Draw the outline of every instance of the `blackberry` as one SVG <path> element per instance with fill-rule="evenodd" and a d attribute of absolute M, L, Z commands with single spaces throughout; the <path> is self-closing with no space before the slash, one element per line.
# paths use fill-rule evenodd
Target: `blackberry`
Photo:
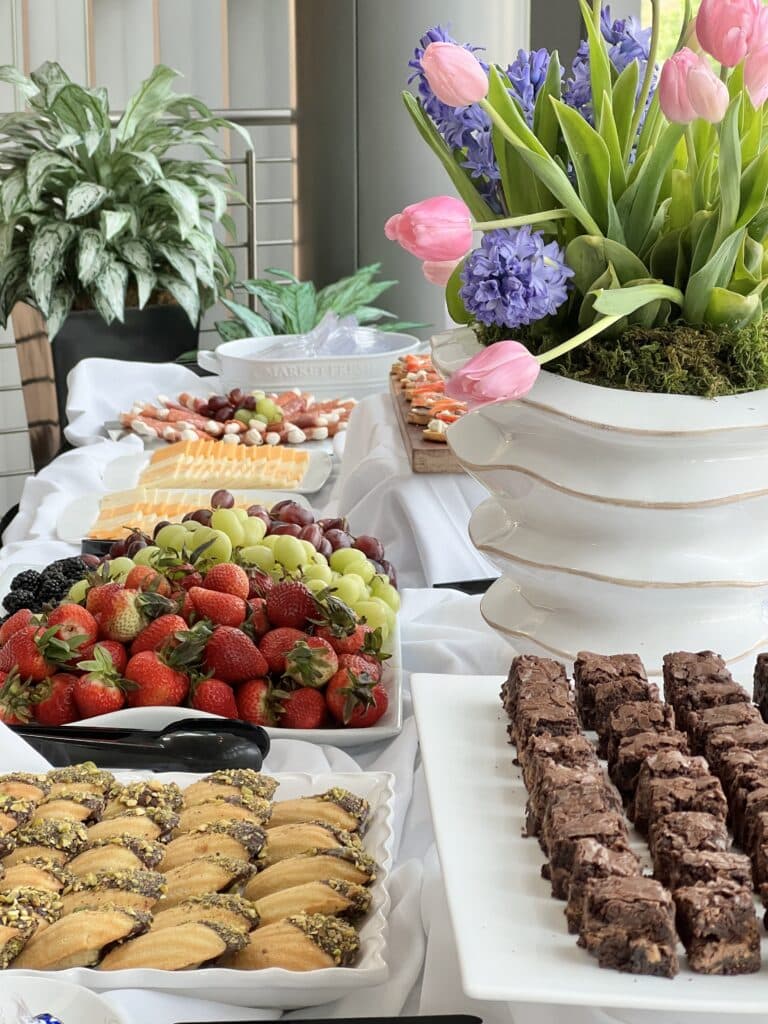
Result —
<path fill-rule="evenodd" d="M 40 584 L 42 578 L 40 573 L 34 570 L 27 570 L 16 575 L 13 579 L 10 587 L 11 591 L 21 590 L 35 592 Z"/>
<path fill-rule="evenodd" d="M 85 564 L 80 557 L 75 556 L 55 561 L 48 567 L 48 570 L 54 570 L 60 573 L 68 580 L 72 582 L 82 579 L 87 569 Z"/>
<path fill-rule="evenodd" d="M 37 603 L 36 597 L 33 592 L 21 589 L 12 591 L 4 598 L 3 605 L 6 610 L 10 615 L 23 608 L 27 608 L 35 612 Z"/>
<path fill-rule="evenodd" d="M 37 592 L 37 600 L 43 604 L 50 603 L 56 603 L 67 593 L 71 585 L 69 581 L 57 570 L 52 571 L 49 569 L 44 576 Z"/>

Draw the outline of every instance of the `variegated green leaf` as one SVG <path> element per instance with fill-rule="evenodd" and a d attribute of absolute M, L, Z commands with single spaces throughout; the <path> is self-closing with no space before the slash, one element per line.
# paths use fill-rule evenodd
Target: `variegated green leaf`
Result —
<path fill-rule="evenodd" d="M 31 79 L 24 75 L 13 65 L 0 66 L 0 82 L 10 85 L 19 91 L 21 95 L 28 98 L 35 95 L 38 91 L 37 87 Z"/>
<path fill-rule="evenodd" d="M 101 270 L 106 260 L 104 237 L 99 230 L 87 228 L 80 232 L 78 243 L 77 270 L 79 280 L 83 286 L 87 287 L 92 284 Z"/>
<path fill-rule="evenodd" d="M 28 281 L 28 253 L 22 249 L 17 249 L 12 251 L 8 257 L 0 263 L 0 325 L 5 328 L 12 309 L 16 301 L 29 298 L 30 293 Z"/>
<path fill-rule="evenodd" d="M 33 154 L 27 165 L 26 178 L 26 186 L 30 201 L 33 205 L 37 203 L 46 182 L 46 178 L 53 173 L 74 172 L 75 166 L 68 158 L 58 152 L 40 151 Z"/>
<path fill-rule="evenodd" d="M 119 260 L 113 258 L 106 261 L 95 281 L 95 290 L 106 308 L 110 311 L 112 318 L 122 322 L 124 318 L 124 311 L 125 295 L 129 275 L 127 267 Z"/>
<path fill-rule="evenodd" d="M 7 220 L 12 216 L 27 199 L 26 190 L 26 178 L 24 172 L 20 169 L 16 169 L 4 178 L 0 192 L 0 203 L 2 207 L 3 217 Z"/>
<path fill-rule="evenodd" d="M 191 324 L 197 325 L 199 319 L 200 307 L 198 291 L 189 287 L 178 279 L 169 275 L 158 275 L 158 285 L 167 290 L 186 313 Z"/>
<path fill-rule="evenodd" d="M 146 243 L 138 239 L 126 238 L 122 238 L 115 243 L 114 247 L 122 259 L 132 267 L 142 270 L 148 273 L 152 272 L 152 257 L 149 248 Z"/>
<path fill-rule="evenodd" d="M 122 232 L 130 223 L 131 219 L 131 215 L 129 211 L 123 210 L 121 211 L 102 211 L 100 219 L 100 227 L 106 241 L 110 241 Z"/>
<path fill-rule="evenodd" d="M 243 323 L 236 319 L 228 319 L 221 321 L 216 321 L 215 326 L 217 332 L 223 341 L 229 341 L 238 340 L 253 336 L 248 330 Z"/>
<path fill-rule="evenodd" d="M 30 271 L 29 278 L 29 285 L 35 305 L 46 318 L 49 313 L 54 283 L 54 275 L 52 266 L 44 266 Z"/>
<path fill-rule="evenodd" d="M 262 317 L 247 306 L 229 299 L 222 298 L 222 303 L 233 313 L 246 329 L 245 337 L 254 337 L 271 336 L 274 332 L 271 325 Z"/>
<path fill-rule="evenodd" d="M 164 65 L 157 65 L 128 103 L 115 132 L 116 138 L 121 142 L 131 139 L 143 122 L 162 114 L 172 95 L 172 83 L 179 73 Z"/>
<path fill-rule="evenodd" d="M 140 309 L 144 308 L 156 286 L 157 282 L 155 273 L 135 266 L 131 266 L 131 272 L 137 283 L 138 295 L 138 305 Z"/>
<path fill-rule="evenodd" d="M 55 287 L 50 303 L 47 318 L 47 329 L 49 340 L 53 340 L 70 313 L 74 295 L 72 290 L 66 283 Z"/>
<path fill-rule="evenodd" d="M 164 179 L 157 182 L 157 187 L 163 190 L 168 196 L 171 204 L 178 217 L 179 223 L 179 232 L 182 239 L 187 238 L 192 229 L 200 225 L 200 212 L 197 197 L 191 188 L 182 182 L 174 179 Z"/>
<path fill-rule="evenodd" d="M 80 182 L 68 190 L 66 197 L 65 215 L 67 220 L 73 220 L 86 215 L 99 207 L 110 193 L 104 186 L 88 182 Z"/>
<path fill-rule="evenodd" d="M 40 274 L 44 272 L 57 273 L 62 263 L 64 255 L 68 247 L 75 237 L 77 231 L 72 225 L 62 221 L 44 221 L 38 225 L 34 232 L 29 250 L 30 272 Z"/>
<path fill-rule="evenodd" d="M 195 265 L 191 258 L 179 247 L 171 244 L 158 243 L 156 249 L 179 275 L 184 283 L 191 289 L 196 290 L 197 286 L 197 278 Z"/>

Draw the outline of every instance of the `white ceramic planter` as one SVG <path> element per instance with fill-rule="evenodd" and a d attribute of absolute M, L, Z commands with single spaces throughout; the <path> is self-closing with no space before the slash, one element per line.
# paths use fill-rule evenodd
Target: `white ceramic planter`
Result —
<path fill-rule="evenodd" d="M 475 511 L 470 522 L 470 538 L 505 574 L 483 599 L 482 614 L 521 651 L 573 659 L 579 649 L 640 652 L 650 673 L 659 675 L 664 652 L 712 648 L 723 655 L 739 680 L 748 685 L 757 652 L 768 646 L 768 390 L 716 400 L 625 392 L 586 385 L 544 372 L 526 399 L 483 407 L 459 421 L 449 430 L 449 443 L 464 468 L 487 488 L 492 496 Z M 433 338 L 433 359 L 448 377 L 478 348 L 473 332 L 463 328 Z"/>

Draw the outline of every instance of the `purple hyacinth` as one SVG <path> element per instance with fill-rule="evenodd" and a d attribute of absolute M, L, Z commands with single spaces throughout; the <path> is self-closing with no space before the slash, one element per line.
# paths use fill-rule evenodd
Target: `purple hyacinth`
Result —
<path fill-rule="evenodd" d="M 563 251 L 556 242 L 546 243 L 542 232 L 533 232 L 529 225 L 518 229 L 501 229 L 485 233 L 480 247 L 469 254 L 461 272 L 460 296 L 468 312 L 484 324 L 516 328 L 533 323 L 555 312 L 568 298 L 568 282 L 575 272 L 566 264 Z"/>
<path fill-rule="evenodd" d="M 533 122 L 535 105 L 538 94 L 546 79 L 551 59 L 551 53 L 545 49 L 527 51 L 520 49 L 515 61 L 507 67 L 506 73 L 512 87 L 509 92 L 518 102 L 529 126 L 533 127 Z"/>

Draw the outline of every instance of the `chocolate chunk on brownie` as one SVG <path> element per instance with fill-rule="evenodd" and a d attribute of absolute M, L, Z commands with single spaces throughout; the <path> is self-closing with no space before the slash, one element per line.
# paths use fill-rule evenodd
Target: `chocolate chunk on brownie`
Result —
<path fill-rule="evenodd" d="M 641 874 L 638 858 L 631 850 L 612 849 L 602 845 L 594 838 L 580 839 L 575 843 L 567 904 L 565 911 L 569 932 L 576 934 L 580 931 L 584 907 L 584 900 L 588 883 L 595 879 L 614 876 L 633 877 Z"/>
<path fill-rule="evenodd" d="M 626 799 L 631 799 L 637 786 L 638 778 L 641 768 L 648 758 L 656 754 L 667 752 L 677 752 L 683 755 L 688 755 L 688 744 L 686 735 L 676 730 L 667 733 L 647 732 L 625 737 L 620 741 L 615 759 L 610 766 L 609 771 L 612 781 Z"/>
<path fill-rule="evenodd" d="M 608 683 L 613 683 L 629 680 L 639 681 L 647 684 L 647 676 L 639 656 L 635 654 L 602 655 L 586 651 L 578 652 L 574 667 L 574 678 L 577 706 L 582 725 L 585 730 L 595 729 L 599 712 L 596 703 L 596 687 Z"/>
<path fill-rule="evenodd" d="M 587 887 L 579 943 L 598 958 L 599 966 L 631 973 L 667 977 L 672 977 L 680 970 L 676 952 L 677 937 L 674 922 L 674 905 L 670 894 L 655 880 L 642 877 L 611 877 L 591 881 Z"/>
<path fill-rule="evenodd" d="M 568 813 L 554 815 L 549 834 L 549 873 L 553 898 L 567 899 L 573 865 L 576 845 L 579 840 L 590 838 L 611 849 L 623 851 L 629 849 L 626 824 L 622 815 L 614 811 L 604 811 L 579 815 L 576 808 L 568 808 Z M 560 811 L 567 810 L 561 806 Z"/>
<path fill-rule="evenodd" d="M 558 690 L 553 692 L 547 699 L 521 699 L 518 703 L 517 713 L 510 732 L 511 738 L 519 750 L 527 744 L 532 736 L 544 734 L 559 736 L 578 735 L 580 730 L 575 708 L 567 691 Z"/>
<path fill-rule="evenodd" d="M 758 708 L 763 720 L 768 721 L 768 653 L 760 653 L 757 658 L 753 679 L 753 699 Z"/>
<path fill-rule="evenodd" d="M 680 811 L 697 811 L 710 814 L 725 821 L 727 813 L 727 805 L 719 780 L 712 775 L 691 778 L 685 777 L 652 779 L 647 786 L 643 787 L 642 778 L 637 790 L 635 808 L 635 827 L 644 834 L 652 822 L 656 821 L 673 812 Z"/>
<path fill-rule="evenodd" d="M 518 700 L 521 692 L 530 692 L 532 688 L 561 689 L 568 691 L 569 685 L 564 666 L 559 662 L 549 659 L 527 655 L 516 657 L 512 662 L 508 677 L 501 689 L 501 701 L 510 719 L 515 719 Z"/>
<path fill-rule="evenodd" d="M 622 809 L 621 801 L 616 791 L 601 775 L 597 778 L 590 778 L 551 789 L 546 806 L 541 808 L 540 829 L 540 844 L 545 852 L 549 853 L 553 831 L 570 819 L 607 811 L 621 813 Z"/>
<path fill-rule="evenodd" d="M 671 813 L 650 825 L 648 843 L 653 860 L 655 877 L 664 885 L 668 885 L 676 864 L 686 851 L 715 853 L 728 852 L 730 845 L 730 839 L 724 822 L 719 818 L 709 814 L 698 812 L 683 811 Z"/>
<path fill-rule="evenodd" d="M 722 684 L 732 682 L 732 677 L 723 659 L 713 651 L 704 651 L 696 653 L 679 651 L 667 654 L 663 658 L 663 675 L 664 693 L 666 701 L 672 705 L 677 713 L 686 695 L 690 690 L 708 683 Z M 684 723 L 678 720 L 678 727 L 683 727 Z"/>
<path fill-rule="evenodd" d="M 645 733 L 669 733 L 675 730 L 674 710 L 670 705 L 655 701 L 630 701 L 613 710 L 608 721 L 606 754 L 609 764 L 613 764 L 616 760 L 620 743 L 625 738 Z"/>
<path fill-rule="evenodd" d="M 545 734 L 533 736 L 522 750 L 518 751 L 518 755 L 526 788 L 530 792 L 536 786 L 545 767 L 555 764 L 566 767 L 583 769 L 599 769 L 597 758 L 593 747 L 583 735 L 555 736 Z"/>
<path fill-rule="evenodd" d="M 720 778 L 724 773 L 723 760 L 735 750 L 752 751 L 768 750 L 768 725 L 761 722 L 750 725 L 720 729 L 708 735 L 705 744 L 704 754 L 710 766 L 712 772 Z"/>
<path fill-rule="evenodd" d="M 726 852 L 694 851 L 689 850 L 682 853 L 671 867 L 667 885 L 673 892 L 678 889 L 699 884 L 707 884 L 729 879 L 740 886 L 753 890 L 751 858 L 743 854 L 731 851 Z"/>
<path fill-rule="evenodd" d="M 760 938 L 751 889 L 727 879 L 706 884 L 697 884 L 675 890 L 674 898 L 677 912 L 677 928 L 686 950 L 690 969 L 698 973 L 732 975 L 757 972 L 760 968 Z"/>
<path fill-rule="evenodd" d="M 739 702 L 689 712 L 687 720 L 687 730 L 692 753 L 703 754 L 706 738 L 718 729 L 738 727 L 755 723 L 760 721 L 760 716 L 756 708 L 749 703 Z"/>

